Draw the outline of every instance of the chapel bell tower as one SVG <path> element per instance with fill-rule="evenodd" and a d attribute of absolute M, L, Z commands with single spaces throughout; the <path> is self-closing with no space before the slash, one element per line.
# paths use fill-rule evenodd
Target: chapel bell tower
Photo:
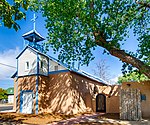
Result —
<path fill-rule="evenodd" d="M 27 41 L 28 41 L 28 45 L 35 49 L 39 50 L 40 52 L 44 52 L 44 50 L 43 46 L 39 45 L 38 43 L 46 39 L 43 38 L 45 37 L 43 37 L 36 31 L 35 26 L 35 22 L 37 18 L 37 15 L 36 17 L 34 13 L 34 18 L 30 21 L 33 21 L 34 25 L 33 26 L 33 30 L 30 31 L 22 35 L 22 36 L 26 42 Z"/>

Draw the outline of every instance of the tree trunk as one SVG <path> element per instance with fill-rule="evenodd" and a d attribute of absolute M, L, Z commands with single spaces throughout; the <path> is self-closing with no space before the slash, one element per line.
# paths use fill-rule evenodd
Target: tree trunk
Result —
<path fill-rule="evenodd" d="M 93 33 L 96 41 L 97 45 L 102 47 L 106 49 L 111 55 L 116 57 L 120 59 L 123 62 L 125 62 L 132 65 L 132 66 L 137 68 L 137 70 L 138 68 L 140 72 L 144 74 L 149 78 L 150 78 L 150 66 L 149 66 L 145 64 L 140 60 L 136 58 L 131 55 L 127 54 L 124 50 L 121 50 L 112 46 L 111 47 L 111 42 L 107 42 L 102 32 L 98 31 L 99 32 L 95 32 Z"/>
<path fill-rule="evenodd" d="M 139 71 L 146 75 L 149 79 L 150 77 L 150 66 L 145 65 L 143 62 L 136 58 L 128 54 L 123 50 L 115 49 L 110 49 L 110 51 L 109 51 L 111 55 L 112 55 L 118 58 L 123 62 L 127 62 L 126 63 L 130 64 L 138 69 L 139 69 Z"/>

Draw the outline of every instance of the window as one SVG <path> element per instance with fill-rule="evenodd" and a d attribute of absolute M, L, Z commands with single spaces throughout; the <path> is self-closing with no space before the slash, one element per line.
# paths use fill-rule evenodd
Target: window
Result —
<path fill-rule="evenodd" d="M 141 101 L 146 101 L 146 95 L 145 94 L 141 94 Z"/>
<path fill-rule="evenodd" d="M 55 71 L 58 71 L 58 66 L 56 66 L 54 67 Z"/>
<path fill-rule="evenodd" d="M 29 62 L 28 60 L 25 64 L 25 70 L 29 70 Z"/>
<path fill-rule="evenodd" d="M 40 68 L 43 68 L 43 62 L 41 60 L 40 64 Z"/>

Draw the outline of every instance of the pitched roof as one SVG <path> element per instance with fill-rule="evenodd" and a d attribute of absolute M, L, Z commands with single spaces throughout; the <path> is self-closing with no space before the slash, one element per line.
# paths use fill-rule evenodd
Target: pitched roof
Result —
<path fill-rule="evenodd" d="M 101 83 L 105 85 L 108 85 L 106 81 L 98 77 L 94 76 L 93 75 L 81 70 L 73 69 L 75 70 L 70 70 L 80 75 L 84 76 L 93 80 Z"/>
<path fill-rule="evenodd" d="M 24 51 L 28 48 L 34 52 L 38 53 L 47 57 L 49 56 L 41 52 L 36 49 L 35 49 L 32 47 L 28 45 L 28 46 L 25 47 L 22 51 L 16 58 L 17 59 L 22 55 Z"/>
<path fill-rule="evenodd" d="M 32 42 L 35 40 L 35 42 L 37 42 L 45 40 L 42 36 L 43 35 L 40 35 L 36 30 L 32 30 L 28 32 L 22 35 L 22 36 L 24 39 L 29 41 Z M 35 38 L 35 39 L 34 40 L 34 38 Z"/>
<path fill-rule="evenodd" d="M 24 50 L 23 48 L 23 51 L 15 58 L 17 59 L 21 56 L 24 51 L 28 48 L 35 52 L 36 53 L 38 53 L 45 56 L 51 60 L 52 60 L 64 67 L 70 71 L 74 72 L 81 75 L 89 78 L 102 83 L 106 85 L 107 85 L 107 82 L 104 80 L 98 77 L 94 76 L 93 75 L 81 70 L 77 70 L 76 68 L 69 68 L 69 66 L 68 65 L 61 62 L 53 57 L 43 53 L 38 50 L 33 48 L 30 46 L 26 46 Z M 16 75 L 15 74 L 11 77 L 15 77 Z"/>
<path fill-rule="evenodd" d="M 17 75 L 17 70 L 11 77 L 11 78 L 15 78 Z"/>

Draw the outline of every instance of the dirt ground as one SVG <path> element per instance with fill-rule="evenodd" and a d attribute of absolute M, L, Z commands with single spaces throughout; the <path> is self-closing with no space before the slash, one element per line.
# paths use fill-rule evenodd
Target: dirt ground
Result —
<path fill-rule="evenodd" d="M 4 122 L 8 122 L 11 123 L 9 122 L 16 124 L 35 124 L 39 125 L 44 124 L 50 124 L 50 123 L 66 119 L 73 117 L 77 117 L 74 115 L 75 116 L 71 115 L 73 116 L 66 115 L 50 114 L 45 114 L 47 113 L 37 115 L 31 114 L 21 114 L 17 113 L 19 114 L 15 113 L 0 113 L 0 123 Z"/>
<path fill-rule="evenodd" d="M 92 114 L 85 114 L 69 115 L 51 114 L 44 113 L 42 114 L 37 115 L 31 114 L 26 114 L 8 113 L 0 113 L 0 125 L 15 125 L 24 124 L 41 125 L 49 124 L 52 125 L 68 125 L 72 124 L 77 125 L 150 125 L 150 122 L 144 121 L 123 121 L 119 120 L 119 114 L 102 114 L 94 115 L 97 117 L 92 117 Z"/>

